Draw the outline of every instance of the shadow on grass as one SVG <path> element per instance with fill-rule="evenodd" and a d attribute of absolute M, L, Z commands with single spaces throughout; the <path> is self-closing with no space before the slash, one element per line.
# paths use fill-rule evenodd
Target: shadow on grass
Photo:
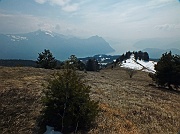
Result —
<path fill-rule="evenodd" d="M 167 92 L 175 94 L 180 94 L 180 88 L 176 88 L 178 89 L 171 87 L 171 88 L 159 86 L 155 84 L 149 84 L 149 86 L 150 86 L 161 91 L 166 92 Z"/>

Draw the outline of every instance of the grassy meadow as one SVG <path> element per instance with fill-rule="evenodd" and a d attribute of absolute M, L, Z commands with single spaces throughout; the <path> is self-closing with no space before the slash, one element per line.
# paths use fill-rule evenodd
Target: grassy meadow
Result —
<path fill-rule="evenodd" d="M 131 79 L 124 68 L 116 68 L 112 69 L 105 69 L 98 72 L 78 72 L 83 74 L 87 84 L 91 86 L 91 91 L 90 95 L 92 99 L 99 101 L 100 113 L 96 121 L 97 125 L 87 133 L 92 134 L 177 134 L 180 130 L 180 92 L 170 91 L 169 90 L 156 87 L 151 79 L 146 72 L 138 71 L 136 73 Z M 0 134 L 35 134 L 37 129 L 36 126 L 36 122 L 42 108 L 41 104 L 41 100 L 43 85 L 47 84 L 49 79 L 52 78 L 54 74 L 61 70 L 52 70 L 35 68 L 25 67 L 0 67 Z"/>

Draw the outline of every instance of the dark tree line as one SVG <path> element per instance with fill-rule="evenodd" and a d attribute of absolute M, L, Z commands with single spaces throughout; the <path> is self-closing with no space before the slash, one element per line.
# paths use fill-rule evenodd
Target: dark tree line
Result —
<path fill-rule="evenodd" d="M 135 61 L 136 60 L 140 59 L 139 60 L 149 61 L 149 54 L 146 52 L 139 51 L 137 52 L 134 51 L 132 52 L 129 51 L 127 52 L 126 53 L 121 55 L 117 60 L 116 58 L 116 62 L 121 62 L 130 58 L 131 55 L 134 54 Z"/>
<path fill-rule="evenodd" d="M 16 67 L 36 67 L 36 62 L 32 60 L 24 60 L 18 59 L 20 60 L 12 59 L 0 59 L 0 66 Z"/>
<path fill-rule="evenodd" d="M 45 49 L 44 52 L 40 53 L 39 54 L 39 55 L 36 62 L 37 63 L 37 67 L 48 69 L 56 68 L 60 69 L 62 68 L 66 68 L 67 64 L 68 65 L 68 69 L 69 68 L 82 71 L 84 70 L 91 71 L 98 71 L 100 67 L 99 68 L 99 64 L 98 61 L 93 58 L 88 60 L 86 63 L 84 63 L 78 59 L 75 55 L 71 55 L 68 60 L 67 60 L 63 62 L 58 62 L 50 51 Z"/>

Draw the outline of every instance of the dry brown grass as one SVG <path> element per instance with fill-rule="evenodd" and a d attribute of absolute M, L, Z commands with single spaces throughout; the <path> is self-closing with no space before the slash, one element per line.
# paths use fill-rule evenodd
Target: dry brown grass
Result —
<path fill-rule="evenodd" d="M 149 85 L 152 82 L 147 73 L 138 71 L 131 79 L 129 77 L 124 69 L 117 68 L 113 70 L 109 69 L 98 72 L 88 72 L 85 76 L 86 81 L 91 87 L 91 98 L 99 101 L 99 105 L 101 109 L 99 116 L 96 121 L 97 125 L 94 129 L 90 130 L 88 134 L 97 134 L 101 133 L 106 134 L 106 133 L 113 134 L 175 134 L 180 130 L 180 94 L 176 92 L 172 92 L 154 87 Z M 40 99 L 42 88 L 43 90 L 42 84 L 46 84 L 49 78 L 53 75 L 56 70 L 49 70 L 33 68 L 16 67 L 12 68 L 4 67 L 0 67 L 0 133 L 5 134 L 9 133 L 28 134 L 35 133 L 36 121 L 40 113 L 41 107 Z"/>

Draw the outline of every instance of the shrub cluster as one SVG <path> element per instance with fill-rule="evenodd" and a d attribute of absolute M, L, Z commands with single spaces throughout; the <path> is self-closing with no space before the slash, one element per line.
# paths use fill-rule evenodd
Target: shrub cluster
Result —
<path fill-rule="evenodd" d="M 167 87 L 171 89 L 174 87 L 175 88 L 179 88 L 180 84 L 180 56 L 178 55 L 172 55 L 172 53 L 170 52 L 168 53 L 164 53 L 160 59 L 155 67 L 156 73 L 154 75 L 150 75 L 153 80 L 160 86 Z"/>
<path fill-rule="evenodd" d="M 85 85 L 85 83 L 77 73 L 75 70 L 69 69 L 65 69 L 60 73 L 58 73 L 52 81 L 50 81 L 46 90 L 44 90 L 44 94 L 43 101 L 44 109 L 43 109 L 41 118 L 39 124 L 40 130 L 42 133 L 45 129 L 46 124 L 55 128 L 55 130 L 61 131 L 63 133 L 68 133 L 86 130 L 92 126 L 94 122 L 99 110 L 98 107 L 98 102 L 96 102 L 92 100 L 91 101 L 89 96 L 90 88 L 90 87 Z"/>

